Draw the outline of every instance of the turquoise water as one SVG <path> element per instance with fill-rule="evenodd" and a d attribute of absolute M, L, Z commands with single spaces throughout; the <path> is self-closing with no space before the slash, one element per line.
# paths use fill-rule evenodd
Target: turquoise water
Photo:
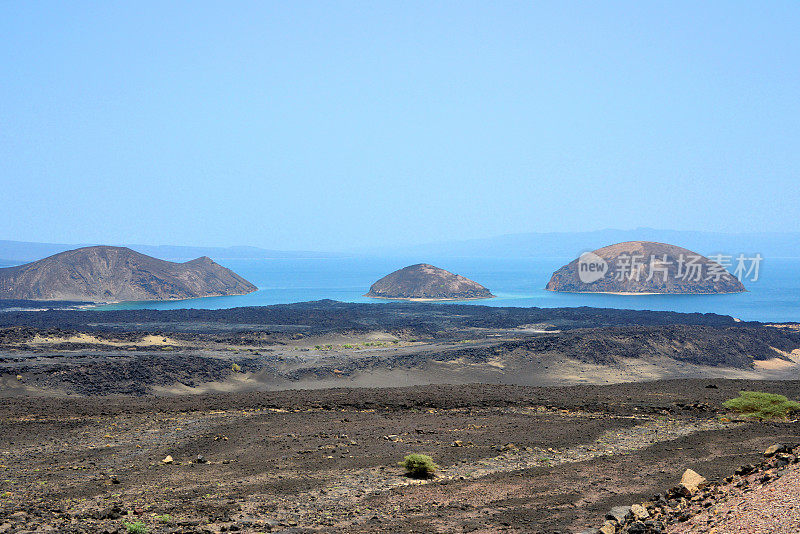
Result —
<path fill-rule="evenodd" d="M 491 306 L 509 306 L 568 307 L 585 306 L 689 312 L 710 312 L 734 316 L 743 320 L 776 321 L 800 321 L 800 259 L 766 259 L 761 266 L 760 279 L 755 282 L 745 281 L 748 293 L 721 295 L 651 295 L 633 296 L 556 293 L 543 290 L 553 271 L 568 262 L 570 258 L 492 259 L 472 258 L 455 258 L 437 259 L 425 258 L 428 262 L 478 281 L 490 289 L 498 298 L 469 302 Z M 203 308 L 214 309 L 275 304 L 327 299 L 349 302 L 388 302 L 362 297 L 372 282 L 394 270 L 420 260 L 413 259 L 338 258 L 334 259 L 292 259 L 219 261 L 260 287 L 257 292 L 243 296 L 205 298 L 168 302 L 130 302 L 106 306 L 100 309 L 160 309 Z"/>
<path fill-rule="evenodd" d="M 424 258 L 427 262 L 475 280 L 489 288 L 499 298 L 468 302 L 493 306 L 571 307 L 584 306 L 688 312 L 710 312 L 734 316 L 743 320 L 774 321 L 800 321 L 800 259 L 765 259 L 761 266 L 760 279 L 755 282 L 745 281 L 746 293 L 722 295 L 652 295 L 630 296 L 595 294 L 575 294 L 550 292 L 543 289 L 553 271 L 568 262 L 570 258 L 492 259 L 475 258 Z M 218 262 L 235 271 L 259 287 L 257 292 L 243 296 L 205 298 L 168 302 L 131 302 L 105 306 L 100 309 L 162 309 L 201 308 L 216 309 L 243 306 L 255 306 L 325 299 L 353 302 L 387 302 L 363 297 L 372 283 L 389 272 L 413 263 L 419 263 L 419 259 L 336 258 L 331 259 L 222 260 Z"/>

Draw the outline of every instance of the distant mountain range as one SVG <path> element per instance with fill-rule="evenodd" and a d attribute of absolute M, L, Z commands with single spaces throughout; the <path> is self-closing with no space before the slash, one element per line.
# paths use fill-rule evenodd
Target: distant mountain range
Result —
<path fill-rule="evenodd" d="M 407 258 L 423 261 L 436 258 L 457 257 L 502 257 L 506 258 L 539 257 L 573 258 L 583 252 L 626 241 L 651 241 L 672 244 L 693 250 L 707 256 L 721 253 L 730 255 L 759 253 L 766 258 L 800 258 L 800 232 L 723 233 L 715 232 L 665 230 L 646 228 L 639 228 L 631 230 L 610 229 L 586 232 L 526 233 L 502 235 L 496 237 L 405 246 L 382 246 L 337 252 L 281 251 L 248 246 L 216 247 L 202 247 L 159 245 L 123 245 L 138 252 L 170 261 L 184 261 L 201 256 L 207 256 L 219 261 L 234 259 L 271 259 L 332 258 L 346 256 L 371 256 Z M 57 253 L 92 244 L 57 244 L 0 240 L 0 267 L 37 260 Z"/>
<path fill-rule="evenodd" d="M 647 228 L 639 228 L 631 230 L 610 229 L 586 232 L 526 233 L 505 235 L 487 238 L 424 244 L 412 246 L 371 248 L 359 251 L 365 255 L 380 255 L 423 258 L 462 257 L 502 257 L 506 258 L 537 257 L 573 258 L 581 253 L 613 244 L 630 241 L 649 241 L 672 244 L 693 250 L 707 256 L 715 254 L 726 254 L 730 255 L 759 253 L 766 258 L 800 258 L 800 232 L 725 233 L 713 232 L 663 230 Z"/>

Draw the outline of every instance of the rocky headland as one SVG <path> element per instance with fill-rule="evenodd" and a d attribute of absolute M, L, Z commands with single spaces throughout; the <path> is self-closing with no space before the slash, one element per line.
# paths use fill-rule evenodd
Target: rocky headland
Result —
<path fill-rule="evenodd" d="M 258 288 L 232 271 L 216 263 L 208 257 L 202 257 L 183 263 L 168 262 L 142 254 L 125 247 L 93 246 L 67 251 L 27 264 L 0 269 L 0 299 L 20 299 L 40 301 L 76 301 L 105 302 L 152 300 L 174 300 L 213 296 L 240 295 L 250 293 Z"/>

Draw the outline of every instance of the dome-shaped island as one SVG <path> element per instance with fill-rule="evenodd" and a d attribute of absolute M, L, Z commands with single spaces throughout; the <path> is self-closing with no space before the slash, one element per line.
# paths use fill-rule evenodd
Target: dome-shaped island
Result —
<path fill-rule="evenodd" d="M 385 276 L 373 284 L 365 296 L 375 298 L 409 300 L 459 300 L 493 298 L 493 294 L 487 288 L 478 283 L 467 278 L 447 271 L 429 264 L 417 264 L 400 269 Z"/>
<path fill-rule="evenodd" d="M 670 244 L 642 241 L 631 241 L 608 246 L 586 253 L 554 272 L 547 286 L 547 290 L 563 292 L 587 292 L 625 294 L 715 294 L 745 292 L 745 288 L 739 280 L 726 270 L 726 262 L 721 258 L 710 259 L 690 250 Z"/>

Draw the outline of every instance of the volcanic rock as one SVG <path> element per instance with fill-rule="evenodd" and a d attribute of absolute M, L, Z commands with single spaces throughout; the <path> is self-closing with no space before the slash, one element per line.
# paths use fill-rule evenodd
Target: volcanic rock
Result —
<path fill-rule="evenodd" d="M 624 523 L 626 518 L 631 511 L 631 507 L 622 505 L 620 506 L 615 506 L 606 514 L 605 518 L 607 519 L 616 521 L 621 524 Z"/>
<path fill-rule="evenodd" d="M 786 453 L 791 451 L 791 447 L 783 444 L 774 444 L 766 449 L 763 456 L 770 457 L 774 456 L 779 453 Z"/>
<path fill-rule="evenodd" d="M 489 290 L 480 284 L 464 277 L 428 264 L 416 264 L 396 271 L 382 278 L 373 284 L 366 296 L 371 298 L 438 300 L 450 300 L 492 298 L 493 296 Z"/>
<path fill-rule="evenodd" d="M 698 491 L 706 486 L 707 482 L 706 478 L 700 475 L 691 469 L 687 469 L 683 474 L 679 486 L 683 489 L 690 495 L 694 495 Z"/>
<path fill-rule="evenodd" d="M 651 516 L 648 512 L 645 507 L 640 504 L 632 504 L 631 507 L 631 511 L 636 520 L 643 521 L 649 518 Z"/>

